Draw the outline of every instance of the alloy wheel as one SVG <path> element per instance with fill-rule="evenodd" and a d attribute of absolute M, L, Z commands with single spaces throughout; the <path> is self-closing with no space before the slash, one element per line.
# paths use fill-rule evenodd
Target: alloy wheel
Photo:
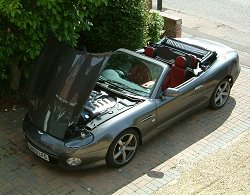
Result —
<path fill-rule="evenodd" d="M 113 158 L 115 162 L 115 163 L 120 164 L 120 165 L 125 164 L 133 157 L 135 152 L 136 152 L 137 146 L 138 145 L 136 136 L 135 135 L 131 133 L 132 134 L 126 134 L 121 137 L 116 144 L 114 148 L 113 154 Z"/>
<path fill-rule="evenodd" d="M 214 102 L 217 107 L 220 107 L 224 105 L 228 98 L 230 93 L 230 85 L 228 81 L 225 81 L 221 83 L 220 84 L 217 89 L 215 93 Z"/>

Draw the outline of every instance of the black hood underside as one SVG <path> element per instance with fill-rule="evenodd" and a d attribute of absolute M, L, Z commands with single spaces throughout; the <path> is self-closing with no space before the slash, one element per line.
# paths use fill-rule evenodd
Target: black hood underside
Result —
<path fill-rule="evenodd" d="M 28 113 L 31 121 L 33 123 L 40 129 L 58 138 L 62 139 L 68 127 L 72 124 L 77 122 L 79 118 L 84 105 L 94 87 L 102 69 L 103 68 L 111 53 L 93 54 L 71 48 L 53 38 L 49 38 L 46 43 L 46 45 L 38 60 L 34 71 L 32 75 L 30 88 L 29 89 L 29 96 L 30 104 Z"/>

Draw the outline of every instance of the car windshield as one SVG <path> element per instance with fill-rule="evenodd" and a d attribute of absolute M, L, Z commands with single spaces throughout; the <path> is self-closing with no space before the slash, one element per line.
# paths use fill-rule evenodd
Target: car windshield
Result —
<path fill-rule="evenodd" d="M 157 81 L 162 73 L 163 69 L 161 66 L 152 62 L 136 56 L 120 51 L 115 51 L 111 56 L 106 65 L 99 78 L 99 82 L 105 82 L 109 88 L 113 88 L 119 91 L 124 93 L 128 93 L 132 95 L 147 97 L 149 97 L 153 90 Z"/>

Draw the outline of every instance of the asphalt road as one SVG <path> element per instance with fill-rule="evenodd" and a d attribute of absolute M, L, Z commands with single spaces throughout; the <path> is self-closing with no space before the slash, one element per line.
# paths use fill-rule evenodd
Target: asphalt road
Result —
<path fill-rule="evenodd" d="M 183 12 L 194 15 L 209 19 L 223 24 L 244 32 L 250 32 L 250 1 L 244 0 L 209 0 L 211 1 L 203 0 L 184 0 L 186 1 L 178 0 L 163 0 L 163 7 L 177 11 Z"/>

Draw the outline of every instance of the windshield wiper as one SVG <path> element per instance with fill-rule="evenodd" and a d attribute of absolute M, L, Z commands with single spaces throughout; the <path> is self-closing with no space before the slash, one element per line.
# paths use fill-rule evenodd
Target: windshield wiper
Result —
<path fill-rule="evenodd" d="M 128 88 L 125 84 L 112 80 L 110 80 L 106 81 L 110 84 L 109 85 L 117 89 L 123 89 L 123 90 L 127 88 Z"/>
<path fill-rule="evenodd" d="M 129 87 L 130 91 L 134 91 L 146 94 L 148 95 L 148 93 L 144 91 L 138 89 L 130 88 Z"/>
<path fill-rule="evenodd" d="M 120 84 L 121 86 L 121 83 L 111 80 L 101 77 L 100 76 L 97 82 L 100 84 L 104 84 L 106 88 L 107 87 L 115 89 L 121 89 Z M 117 84 L 114 84 L 115 83 Z"/>
<path fill-rule="evenodd" d="M 134 94 L 138 95 L 138 93 L 132 93 L 135 92 L 143 93 L 147 95 L 148 95 L 148 93 L 144 91 L 137 89 L 128 87 L 127 85 L 119 82 L 115 81 L 112 80 L 112 83 L 110 83 L 111 85 L 117 88 L 121 88 L 121 89 L 126 91 L 134 95 L 136 95 Z"/>

